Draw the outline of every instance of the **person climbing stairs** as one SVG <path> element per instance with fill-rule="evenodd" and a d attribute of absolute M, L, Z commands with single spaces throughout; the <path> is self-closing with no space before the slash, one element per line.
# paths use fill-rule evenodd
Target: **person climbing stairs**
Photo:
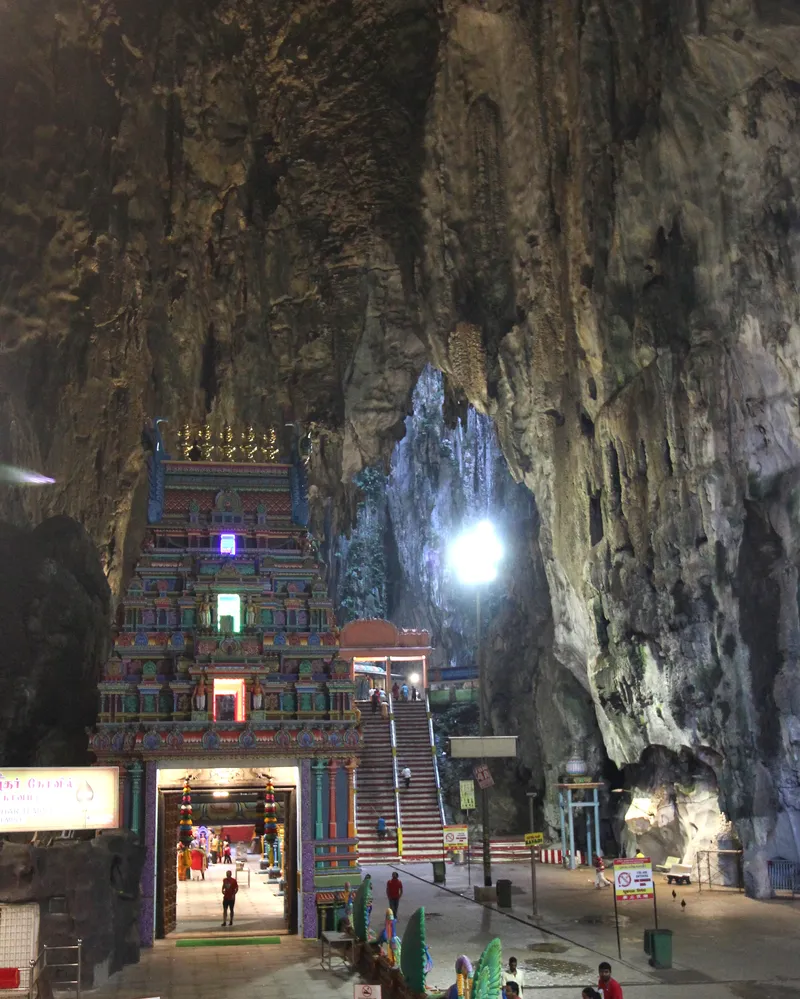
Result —
<path fill-rule="evenodd" d="M 357 703 L 361 713 L 361 726 L 365 744 L 356 776 L 356 821 L 359 844 L 359 862 L 363 865 L 394 862 L 398 860 L 394 778 L 390 729 L 390 722 L 382 718 L 380 714 L 372 714 L 368 700 Z M 384 818 L 386 826 L 386 835 L 384 839 L 378 837 L 377 826 L 378 818 Z"/>

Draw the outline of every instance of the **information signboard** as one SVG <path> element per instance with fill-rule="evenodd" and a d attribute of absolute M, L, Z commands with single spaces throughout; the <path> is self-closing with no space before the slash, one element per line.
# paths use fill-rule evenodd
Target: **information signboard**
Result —
<path fill-rule="evenodd" d="M 119 826 L 119 769 L 114 767 L 54 768 L 34 768 L 20 769 L 3 767 L 0 771 L 0 833 L 115 828 Z"/>
<path fill-rule="evenodd" d="M 473 780 L 462 780 L 460 783 L 460 808 L 465 811 L 475 809 L 476 805 L 475 800 L 475 786 Z"/>
<path fill-rule="evenodd" d="M 485 789 L 491 788 L 494 784 L 492 776 L 487 766 L 483 764 L 474 766 L 473 772 L 480 788 Z"/>
<path fill-rule="evenodd" d="M 530 833 L 526 833 L 524 839 L 526 846 L 531 847 L 543 845 L 544 837 L 542 832 L 532 832 Z"/>
<path fill-rule="evenodd" d="M 615 860 L 613 864 L 615 897 L 617 901 L 649 900 L 654 898 L 654 889 L 651 858 L 623 858 Z"/>
<path fill-rule="evenodd" d="M 467 849 L 469 845 L 468 827 L 459 825 L 443 826 L 443 836 L 444 848 L 447 850 L 458 850 Z"/>

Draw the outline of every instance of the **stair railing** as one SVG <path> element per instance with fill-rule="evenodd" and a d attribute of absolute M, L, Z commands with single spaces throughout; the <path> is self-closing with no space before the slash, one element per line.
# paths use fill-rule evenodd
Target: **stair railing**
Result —
<path fill-rule="evenodd" d="M 28 999 L 36 999 L 40 994 L 39 983 L 48 968 L 57 969 L 74 968 L 76 976 L 74 980 L 64 981 L 58 981 L 54 983 L 59 989 L 64 986 L 74 986 L 76 999 L 81 999 L 81 963 L 82 941 L 79 937 L 75 945 L 49 946 L 45 944 L 36 958 L 30 961 L 30 981 L 28 991 Z M 53 960 L 53 951 L 75 951 L 75 961 Z"/>
<path fill-rule="evenodd" d="M 441 782 L 440 778 L 432 718 L 429 695 L 427 691 L 425 693 L 425 704 L 429 733 L 437 795 L 438 804 L 441 822 L 443 827 L 446 823 Z"/>
<path fill-rule="evenodd" d="M 388 699 L 389 709 L 389 723 L 392 759 L 392 772 L 395 803 L 395 813 L 397 836 L 397 849 L 398 857 L 402 860 L 403 850 L 403 843 L 401 809 L 400 804 L 399 779 L 397 753 L 397 739 L 393 701 L 390 695 Z"/>

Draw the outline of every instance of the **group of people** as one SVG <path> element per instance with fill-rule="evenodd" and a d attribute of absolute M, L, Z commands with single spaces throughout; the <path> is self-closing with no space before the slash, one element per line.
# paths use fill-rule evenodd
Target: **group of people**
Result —
<path fill-rule="evenodd" d="M 197 871 L 200 875 L 201 880 L 205 880 L 205 873 L 209 864 L 226 863 L 232 863 L 232 847 L 230 837 L 227 833 L 220 837 L 213 829 L 209 829 L 207 836 L 205 830 L 200 830 L 197 836 L 193 838 L 189 846 L 178 844 L 178 862 L 181 874 L 181 880 L 192 881 L 192 870 Z"/>
<path fill-rule="evenodd" d="M 370 688 L 368 695 L 371 706 L 372 714 L 380 713 L 384 718 L 388 718 L 388 703 L 386 691 L 380 687 Z M 392 688 L 392 700 L 415 701 L 420 700 L 420 694 L 416 687 L 412 685 L 410 689 L 405 681 L 401 686 L 396 680 Z"/>

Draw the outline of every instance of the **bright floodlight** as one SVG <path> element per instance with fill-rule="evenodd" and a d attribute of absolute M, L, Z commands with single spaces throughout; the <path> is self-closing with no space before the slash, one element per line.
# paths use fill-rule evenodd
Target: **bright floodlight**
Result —
<path fill-rule="evenodd" d="M 409 681 L 413 684 L 419 683 L 420 679 L 420 675 L 417 673 L 412 673 L 409 677 Z"/>
<path fill-rule="evenodd" d="M 480 522 L 460 536 L 452 545 L 450 552 L 450 563 L 462 584 L 476 584 L 492 582 L 496 578 L 499 564 L 503 555 L 503 549 L 491 522 L 485 520 Z"/>

